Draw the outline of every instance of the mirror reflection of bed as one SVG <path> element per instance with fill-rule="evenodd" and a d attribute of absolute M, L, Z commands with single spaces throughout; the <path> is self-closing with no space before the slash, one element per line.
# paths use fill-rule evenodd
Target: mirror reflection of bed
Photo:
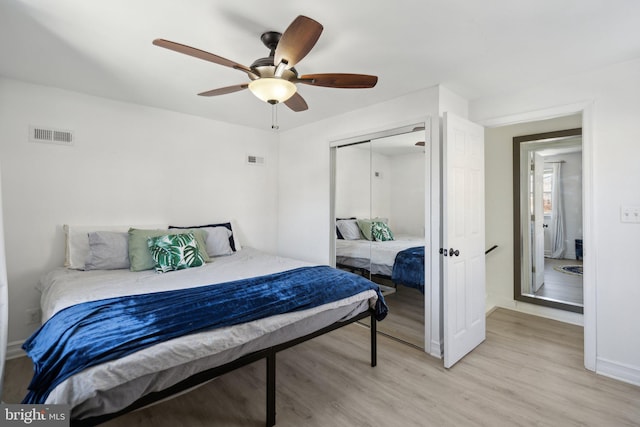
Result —
<path fill-rule="evenodd" d="M 336 266 L 368 277 L 381 286 L 389 308 L 389 316 L 378 325 L 378 332 L 420 348 L 424 348 L 424 265 L 425 223 L 425 168 L 424 129 L 340 146 L 336 149 L 335 172 Z"/>

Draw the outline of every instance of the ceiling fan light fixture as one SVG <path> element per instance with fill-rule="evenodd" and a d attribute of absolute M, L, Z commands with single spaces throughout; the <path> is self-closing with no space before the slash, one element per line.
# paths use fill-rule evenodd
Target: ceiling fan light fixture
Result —
<path fill-rule="evenodd" d="M 296 85 L 290 81 L 281 78 L 273 77 L 268 77 L 266 78 L 260 78 L 249 83 L 249 88 L 254 95 L 263 101 L 273 104 L 278 103 L 285 102 L 295 94 L 297 90 Z"/>

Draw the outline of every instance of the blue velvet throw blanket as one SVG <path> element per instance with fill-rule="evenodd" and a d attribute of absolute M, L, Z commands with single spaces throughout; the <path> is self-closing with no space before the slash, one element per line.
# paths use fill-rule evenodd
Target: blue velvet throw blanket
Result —
<path fill-rule="evenodd" d="M 395 284 L 399 284 L 417 289 L 424 294 L 425 275 L 424 260 L 425 255 L 424 250 L 424 246 L 409 248 L 399 252 L 396 256 L 392 271 L 392 280 Z"/>
<path fill-rule="evenodd" d="M 61 310 L 52 317 L 24 343 L 23 348 L 34 362 L 34 375 L 23 404 L 43 404 L 53 388 L 72 375 L 92 366 L 116 359 L 161 342 L 188 334 L 247 322 L 275 315 L 308 309 L 349 297 L 370 289 L 377 292 L 378 298 L 375 308 L 375 317 L 380 321 L 386 316 L 387 307 L 377 285 L 360 276 L 325 266 L 304 267 L 264 276 L 193 288 L 119 297 L 81 303 Z"/>

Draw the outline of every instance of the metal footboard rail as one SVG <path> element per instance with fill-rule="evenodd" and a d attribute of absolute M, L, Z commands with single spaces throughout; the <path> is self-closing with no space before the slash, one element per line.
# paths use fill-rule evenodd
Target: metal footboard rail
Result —
<path fill-rule="evenodd" d="M 248 354 L 228 363 L 198 373 L 166 389 L 143 396 L 127 407 L 117 412 L 78 420 L 71 420 L 71 426 L 77 427 L 94 426 L 175 395 L 189 389 L 205 383 L 224 374 L 262 359 L 266 359 L 266 427 L 273 427 L 276 423 L 276 353 L 365 318 L 370 317 L 371 363 L 372 368 L 377 365 L 377 323 L 374 310 L 369 309 L 345 321 L 337 322 L 319 330 L 298 338 Z"/>

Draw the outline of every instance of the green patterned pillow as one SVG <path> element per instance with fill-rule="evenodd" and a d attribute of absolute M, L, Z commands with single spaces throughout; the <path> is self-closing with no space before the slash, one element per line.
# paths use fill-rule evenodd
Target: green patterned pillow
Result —
<path fill-rule="evenodd" d="M 376 240 L 372 233 L 372 228 L 374 223 L 378 222 L 382 223 L 386 225 L 388 223 L 388 219 L 384 218 L 379 218 L 377 217 L 372 219 L 357 219 L 357 223 L 360 230 L 365 239 L 370 240 Z"/>
<path fill-rule="evenodd" d="M 193 233 L 199 248 L 206 248 L 206 244 L 207 232 L 202 229 L 175 229 L 171 230 L 163 229 L 140 229 L 130 228 L 128 233 L 129 235 L 128 247 L 130 264 L 130 271 L 141 271 L 155 268 L 155 262 L 151 256 L 148 244 L 148 239 L 154 237 L 172 234 L 180 234 Z M 207 254 L 205 249 L 201 249 L 201 253 L 205 262 L 209 262 L 210 258 Z"/>
<path fill-rule="evenodd" d="M 371 229 L 371 233 L 375 241 L 391 241 L 395 239 L 388 225 L 383 222 L 376 222 L 378 221 L 372 223 Z"/>
<path fill-rule="evenodd" d="M 204 264 L 204 259 L 200 252 L 197 242 L 193 233 L 188 233 L 184 234 L 170 234 L 153 237 L 148 238 L 148 245 L 152 258 L 155 263 L 155 268 L 157 272 L 165 272 L 201 266 Z"/>

